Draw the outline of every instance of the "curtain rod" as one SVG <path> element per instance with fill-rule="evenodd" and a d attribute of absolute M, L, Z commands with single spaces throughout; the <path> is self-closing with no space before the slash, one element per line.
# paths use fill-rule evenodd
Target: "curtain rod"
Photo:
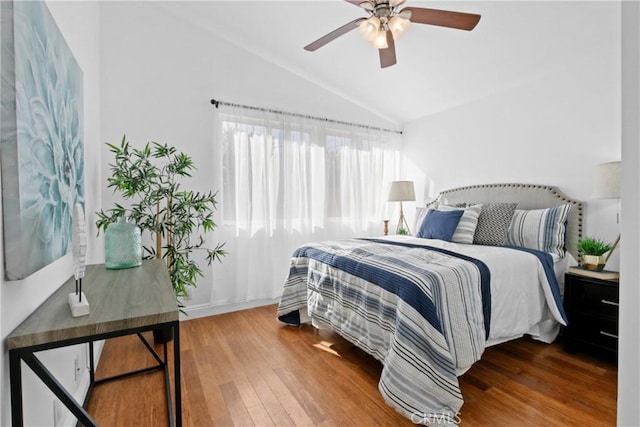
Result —
<path fill-rule="evenodd" d="M 290 116 L 299 118 L 316 120 L 343 125 L 352 126 L 365 129 L 374 130 L 392 133 L 396 133 L 402 135 L 402 131 L 388 129 L 360 124 L 313 116 L 295 113 L 272 109 L 250 106 L 240 104 L 230 103 L 223 101 L 211 99 L 210 103 L 218 109 L 220 105 L 245 109 L 256 111 L 266 112 Z"/>

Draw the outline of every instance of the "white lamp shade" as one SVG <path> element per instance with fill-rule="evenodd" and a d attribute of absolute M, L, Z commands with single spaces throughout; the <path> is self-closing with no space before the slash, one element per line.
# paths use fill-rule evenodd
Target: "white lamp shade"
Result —
<path fill-rule="evenodd" d="M 600 199 L 611 198 L 615 199 L 620 198 L 620 175 L 621 163 L 620 161 L 598 164 L 595 170 L 593 188 L 592 198 Z"/>
<path fill-rule="evenodd" d="M 415 201 L 415 194 L 413 181 L 395 181 L 391 183 L 388 199 L 388 201 L 392 202 L 403 201 Z"/>

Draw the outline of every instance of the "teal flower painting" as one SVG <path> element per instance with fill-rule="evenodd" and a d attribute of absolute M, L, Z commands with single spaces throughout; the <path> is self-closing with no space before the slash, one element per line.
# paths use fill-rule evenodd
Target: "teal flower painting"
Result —
<path fill-rule="evenodd" d="M 4 233 L 5 277 L 9 280 L 22 279 L 66 254 L 70 248 L 73 210 L 76 203 L 84 204 L 84 166 L 82 113 L 83 99 L 82 72 L 45 4 L 40 1 L 2 2 L 0 11 L 2 20 L 2 55 L 0 59 L 1 97 L 0 133 L 1 137 L 2 185 Z M 6 22 L 13 22 L 13 26 L 7 26 Z"/>

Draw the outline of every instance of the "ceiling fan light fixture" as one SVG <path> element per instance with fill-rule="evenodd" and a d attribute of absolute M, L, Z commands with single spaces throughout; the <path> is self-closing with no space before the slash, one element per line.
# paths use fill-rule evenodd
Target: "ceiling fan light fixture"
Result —
<path fill-rule="evenodd" d="M 482 15 L 468 13 L 418 7 L 408 7 L 400 9 L 406 0 L 344 0 L 348 3 L 359 7 L 366 12 L 366 16 L 357 18 L 328 33 L 303 48 L 307 51 L 314 51 L 324 46 L 328 43 L 342 36 L 359 27 L 362 36 L 374 46 L 379 51 L 380 63 L 382 69 L 396 64 L 396 40 L 406 32 L 410 24 L 423 24 L 468 31 L 474 30 Z"/>
<path fill-rule="evenodd" d="M 378 34 L 380 26 L 380 19 L 375 16 L 371 16 L 371 17 L 361 22 L 359 26 L 360 27 L 360 31 L 364 38 L 368 41 L 373 42 Z"/>
<path fill-rule="evenodd" d="M 409 26 L 410 22 L 409 20 L 397 15 L 391 18 L 388 25 L 390 30 L 391 30 L 393 35 L 396 40 L 405 33 Z"/>
<path fill-rule="evenodd" d="M 377 49 L 386 49 L 389 47 L 387 41 L 387 33 L 385 30 L 381 29 L 376 35 L 374 40 L 373 41 L 373 46 Z"/>

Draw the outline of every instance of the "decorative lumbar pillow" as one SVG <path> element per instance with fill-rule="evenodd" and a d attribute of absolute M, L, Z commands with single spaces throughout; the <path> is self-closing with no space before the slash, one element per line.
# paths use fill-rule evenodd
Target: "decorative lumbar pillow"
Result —
<path fill-rule="evenodd" d="M 455 207 L 444 205 L 439 206 L 437 210 L 446 211 L 450 211 L 459 210 L 463 211 L 463 214 L 452 237 L 452 242 L 469 244 L 473 243 L 475 231 L 477 227 L 478 219 L 482 208 L 482 204 L 476 204 L 462 209 Z"/>
<path fill-rule="evenodd" d="M 462 216 L 463 212 L 462 210 L 444 211 L 429 209 L 426 214 L 418 232 L 417 237 L 450 241 Z"/>
<path fill-rule="evenodd" d="M 509 245 L 523 247 L 538 250 L 549 253 L 557 254 L 560 256 L 565 256 L 565 238 L 566 224 L 571 206 L 572 205 L 567 204 L 559 206 L 545 209 L 527 210 L 522 210 L 516 209 L 511 224 L 507 237 L 506 243 Z"/>
<path fill-rule="evenodd" d="M 473 243 L 475 244 L 499 246 L 506 243 L 507 236 L 511 222 L 517 203 L 491 203 L 483 205 L 479 216 L 477 226 L 475 231 Z"/>

